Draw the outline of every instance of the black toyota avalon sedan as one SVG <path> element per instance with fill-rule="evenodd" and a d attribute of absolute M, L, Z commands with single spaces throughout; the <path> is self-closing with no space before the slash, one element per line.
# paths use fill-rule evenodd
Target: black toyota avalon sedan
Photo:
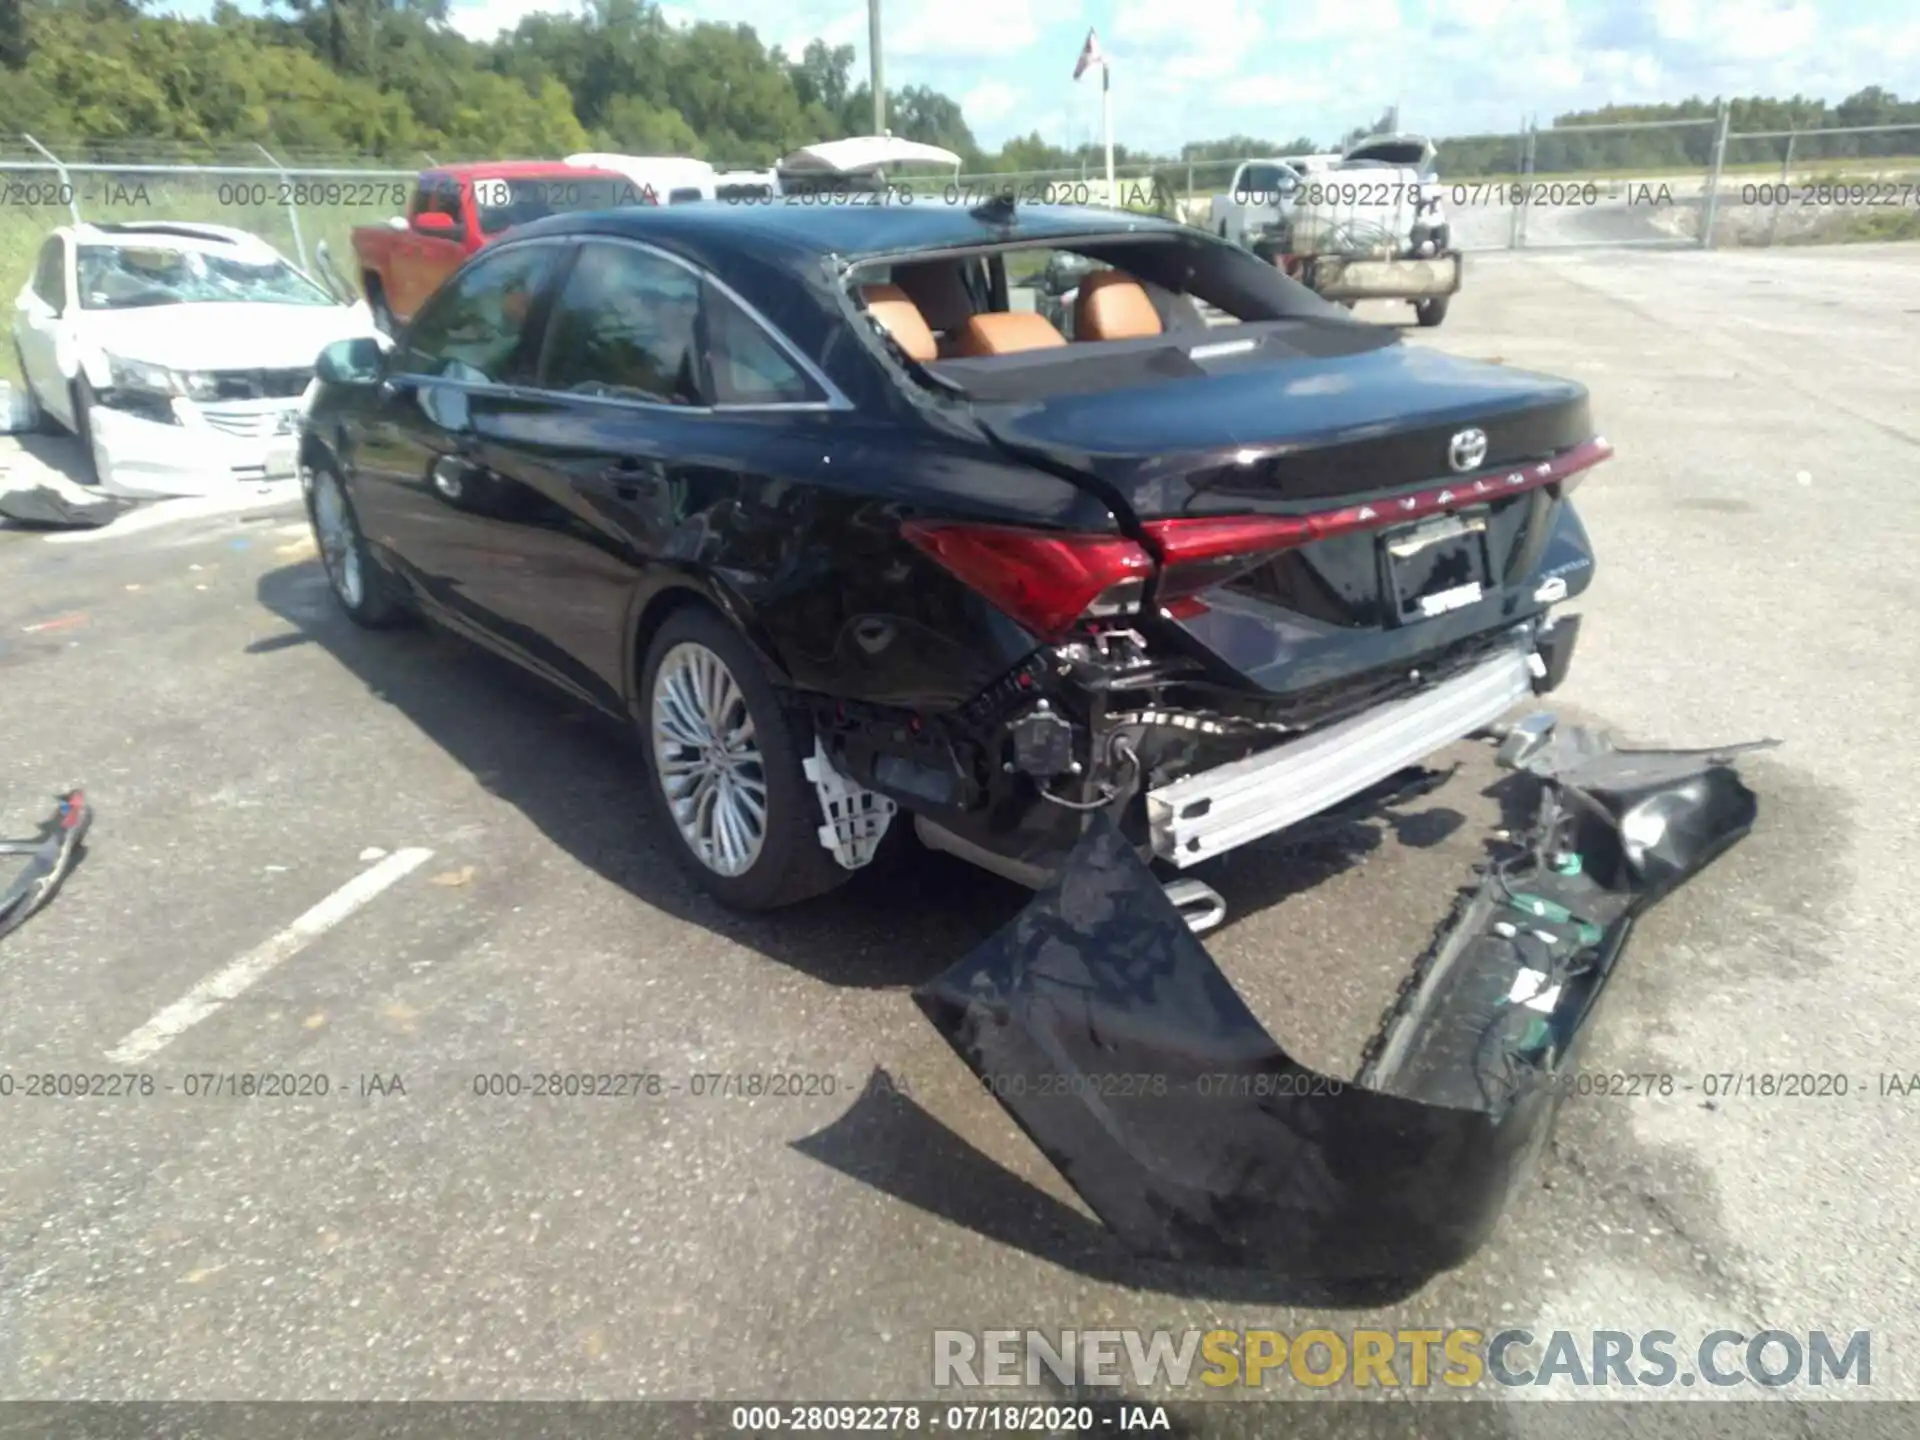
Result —
<path fill-rule="evenodd" d="M 690 868 L 724 902 L 762 909 L 817 895 L 868 862 L 889 826 L 1031 885 L 1053 875 L 1092 814 L 1105 812 L 1143 855 L 1179 871 L 1349 801 L 1561 681 L 1578 623 L 1555 608 L 1587 587 L 1593 559 L 1568 493 L 1607 454 L 1579 384 L 1448 356 L 1356 319 L 1235 246 L 1174 223 L 1113 211 L 1025 206 L 707 204 L 559 216 L 529 225 L 470 259 L 392 342 L 348 341 L 325 352 L 304 419 L 301 470 L 318 545 L 338 603 L 364 627 L 426 614 L 640 729 L 651 796 Z M 1035 279 L 1048 273 L 1073 279 L 1037 308 Z"/>

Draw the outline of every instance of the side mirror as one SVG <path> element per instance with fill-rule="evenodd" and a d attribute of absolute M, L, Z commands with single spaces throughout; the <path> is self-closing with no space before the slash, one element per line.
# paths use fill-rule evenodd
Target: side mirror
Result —
<path fill-rule="evenodd" d="M 423 212 L 413 216 L 409 222 L 410 227 L 415 233 L 446 238 L 454 237 L 458 232 L 458 227 L 453 217 L 437 212 Z"/>
<path fill-rule="evenodd" d="M 383 349 L 378 341 L 370 337 L 357 337 L 331 343 L 320 352 L 315 365 L 316 375 L 323 381 L 333 384 L 371 384 L 380 378 L 383 368 Z"/>

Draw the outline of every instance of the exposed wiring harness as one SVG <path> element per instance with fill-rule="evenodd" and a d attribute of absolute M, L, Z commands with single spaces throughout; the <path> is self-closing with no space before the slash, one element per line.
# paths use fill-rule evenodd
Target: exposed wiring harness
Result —
<path fill-rule="evenodd" d="M 1102 794 L 1092 801 L 1072 801 L 1056 795 L 1043 785 L 1037 790 L 1043 800 L 1070 811 L 1087 812 L 1103 809 L 1114 802 L 1121 795 L 1122 785 L 1115 783 L 1102 784 Z M 1111 752 L 1124 765 L 1123 776 L 1138 772 L 1139 760 L 1131 745 L 1123 735 L 1112 740 Z"/>

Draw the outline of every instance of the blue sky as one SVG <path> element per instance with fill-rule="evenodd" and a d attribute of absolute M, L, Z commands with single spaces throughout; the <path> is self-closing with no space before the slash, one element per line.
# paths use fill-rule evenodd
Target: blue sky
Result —
<path fill-rule="evenodd" d="M 1036 128 L 1057 144 L 1099 139 L 1100 99 L 1097 73 L 1076 85 L 1069 78 L 1087 29 L 1095 26 L 1112 63 L 1116 139 L 1165 152 L 1186 141 L 1242 132 L 1283 142 L 1303 133 L 1325 142 L 1398 102 L 1403 126 L 1439 136 L 1512 131 L 1528 111 L 1541 116 L 1596 106 L 1728 93 L 1821 96 L 1833 101 L 1866 84 L 1880 84 L 1908 98 L 1920 94 L 1920 4 L 1915 0 L 1088 0 L 883 0 L 883 49 L 889 88 L 925 83 L 960 99 L 977 138 L 987 146 Z M 866 0 L 678 0 L 662 7 L 675 19 L 743 22 L 795 53 L 815 36 L 857 48 L 857 76 L 866 75 Z M 452 0 L 456 28 L 481 39 L 537 10 L 566 10 L 578 0 Z M 203 11 L 209 0 L 180 0 L 182 12 Z"/>

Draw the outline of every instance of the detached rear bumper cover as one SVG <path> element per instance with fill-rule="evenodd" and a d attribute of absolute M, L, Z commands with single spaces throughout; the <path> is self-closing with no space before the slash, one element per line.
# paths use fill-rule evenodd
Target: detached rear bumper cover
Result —
<path fill-rule="evenodd" d="M 1525 845 L 1465 895 L 1388 1015 L 1355 1083 L 1342 1083 L 1296 1062 L 1261 1028 L 1118 830 L 1096 817 L 1058 879 L 991 941 L 915 994 L 924 1012 L 1109 1228 L 1136 1252 L 1157 1258 L 1334 1280 L 1420 1279 L 1460 1264 L 1483 1244 L 1550 1133 L 1564 1067 L 1639 914 L 1746 834 L 1758 804 L 1720 753 L 1617 752 L 1604 737 L 1524 735 L 1534 755 L 1508 757 L 1542 778 L 1541 819 Z M 1518 892 L 1564 907 L 1591 928 L 1526 919 L 1509 901 Z M 1532 939 L 1503 939 L 1495 924 L 1563 931 L 1568 941 L 1546 956 Z M 1550 857 L 1568 849 L 1583 856 L 1582 874 L 1559 874 Z"/>

